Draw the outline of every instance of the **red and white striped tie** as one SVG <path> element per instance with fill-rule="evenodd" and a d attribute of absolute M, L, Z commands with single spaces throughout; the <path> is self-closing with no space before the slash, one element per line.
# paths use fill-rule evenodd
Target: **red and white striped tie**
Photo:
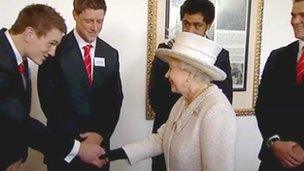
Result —
<path fill-rule="evenodd" d="M 301 85 L 302 81 L 303 83 L 304 77 L 304 51 L 303 51 L 297 63 L 296 72 L 297 70 L 296 81 L 297 85 Z"/>
<path fill-rule="evenodd" d="M 21 62 L 18 66 L 18 72 L 22 75 L 24 75 L 26 73 L 26 69 L 24 63 L 25 62 Z"/>
<path fill-rule="evenodd" d="M 89 85 L 91 86 L 93 82 L 92 71 L 91 73 L 92 69 L 92 64 L 91 59 L 90 50 L 93 46 L 90 44 L 88 44 L 83 47 L 84 51 L 84 62 L 87 75 L 88 81 L 89 81 Z"/>

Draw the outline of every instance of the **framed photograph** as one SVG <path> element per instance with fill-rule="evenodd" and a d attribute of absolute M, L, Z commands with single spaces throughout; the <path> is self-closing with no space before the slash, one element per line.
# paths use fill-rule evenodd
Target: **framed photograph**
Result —
<path fill-rule="evenodd" d="M 211 0 L 215 6 L 216 12 L 214 23 L 208 32 L 207 35 L 208 38 L 215 41 L 223 46 L 230 54 L 230 59 L 231 63 L 236 64 L 243 64 L 241 65 L 232 65 L 231 67 L 239 66 L 236 68 L 232 68 L 232 71 L 238 71 L 244 77 L 233 77 L 233 83 L 238 83 L 233 85 L 233 91 L 246 91 L 246 74 L 243 73 L 247 71 L 248 61 L 247 63 L 248 53 L 249 35 L 251 3 L 251 0 Z M 165 39 L 173 38 L 176 33 L 182 31 L 182 24 L 180 18 L 180 8 L 185 0 L 166 0 L 165 32 Z M 239 68 L 241 66 L 244 68 Z"/>
<path fill-rule="evenodd" d="M 253 110 L 257 96 L 259 80 L 259 71 L 260 59 L 263 11 L 263 0 L 211 0 L 215 6 L 216 12 L 215 19 L 212 26 L 207 33 L 208 38 L 213 40 L 222 45 L 225 49 L 229 51 L 230 56 L 231 70 L 233 82 L 233 105 L 238 115 L 249 115 L 253 114 Z M 181 25 L 179 9 L 185 0 L 149 0 L 148 31 L 148 44 L 147 67 L 147 91 L 149 85 L 150 73 L 152 62 L 154 58 L 154 51 L 159 43 L 165 42 L 174 37 L 176 33 L 181 31 Z M 150 105 L 148 94 L 146 92 L 146 99 L 147 119 L 154 119 L 154 113 Z"/>

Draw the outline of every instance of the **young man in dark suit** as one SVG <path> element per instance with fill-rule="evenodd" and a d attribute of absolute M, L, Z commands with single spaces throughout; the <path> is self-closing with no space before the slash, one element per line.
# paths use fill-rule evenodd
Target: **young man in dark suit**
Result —
<path fill-rule="evenodd" d="M 303 122 L 304 106 L 304 86 L 303 81 L 304 75 L 304 48 L 304 0 L 294 0 L 291 13 L 291 23 L 295 36 L 298 40 L 284 47 L 272 51 L 266 62 L 262 75 L 255 111 L 260 131 L 264 140 L 259 154 L 259 158 L 261 161 L 259 169 L 261 171 L 267 171 L 271 170 L 280 171 L 285 171 L 289 170 L 298 171 L 304 171 L 304 153 L 303 149 L 304 145 L 304 126 Z"/>
<path fill-rule="evenodd" d="M 169 83 L 167 79 L 165 79 L 165 74 L 168 69 L 168 65 L 164 62 L 159 59 L 160 58 L 155 58 L 152 66 L 149 93 L 150 102 L 153 110 L 156 113 L 153 128 L 153 132 L 157 132 L 158 128 L 167 120 L 171 109 L 177 100 L 181 96 L 171 92 Z M 182 23 L 182 30 L 188 32 L 203 36 L 206 36 L 206 32 L 210 27 L 214 19 L 215 13 L 214 5 L 208 0 L 186 0 L 181 7 L 180 11 L 180 15 Z M 232 83 L 231 70 L 229 58 L 229 52 L 223 48 L 216 60 L 215 65 L 226 73 L 227 77 L 224 81 L 220 81 L 214 82 L 223 92 L 232 104 Z M 152 170 L 155 171 L 165 170 L 165 162 L 163 156 L 153 157 L 152 164 Z M 170 40 L 168 43 L 163 43 L 158 46 L 161 48 L 171 48 Z"/>
<path fill-rule="evenodd" d="M 79 141 L 98 144 L 109 150 L 110 144 L 110 138 L 118 121 L 123 97 L 119 69 L 119 60 L 118 51 L 102 40 L 98 36 L 101 31 L 106 11 L 106 4 L 104 0 L 74 0 L 74 7 L 73 14 L 76 24 L 76 28 L 63 37 L 62 41 L 56 52 L 55 58 L 48 61 L 43 65 L 39 67 L 38 78 L 38 92 L 42 108 L 45 113 L 48 120 L 47 126 L 70 137 L 78 139 Z M 94 168 L 79 160 L 75 160 L 69 165 L 51 156 L 46 156 L 46 162 L 49 171 L 82 170 L 90 171 L 97 170 L 109 170 L 108 166 L 101 169 Z"/>
<path fill-rule="evenodd" d="M 46 128 L 43 124 L 29 116 L 31 101 L 31 85 L 30 74 L 27 59 L 31 60 L 36 64 L 41 65 L 45 59 L 54 56 L 56 47 L 59 43 L 66 32 L 66 26 L 62 17 L 52 8 L 48 6 L 39 4 L 26 6 L 19 14 L 17 19 L 12 27 L 8 30 L 4 28 L 0 30 L 0 131 L 2 138 L 0 142 L 0 170 L 15 171 L 19 169 L 20 165 L 27 157 L 27 147 L 29 146 L 43 153 L 54 157 L 65 162 L 70 162 L 76 155 L 86 162 L 101 167 L 103 162 L 98 157 L 104 153 L 100 147 L 94 144 L 81 144 L 73 139 L 65 136 L 62 134 L 54 133 L 53 130 Z"/>

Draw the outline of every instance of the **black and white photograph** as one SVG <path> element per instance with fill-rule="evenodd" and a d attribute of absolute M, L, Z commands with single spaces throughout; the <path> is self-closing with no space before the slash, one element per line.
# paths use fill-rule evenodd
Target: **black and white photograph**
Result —
<path fill-rule="evenodd" d="M 224 30 L 241 30 L 245 31 L 246 27 L 247 6 L 248 1 L 249 0 L 218 0 L 218 4 L 217 23 L 217 29 Z"/>
<path fill-rule="evenodd" d="M 216 9 L 215 19 L 211 27 L 207 32 L 207 37 L 211 40 L 213 40 L 218 43 L 224 48 L 228 50 L 230 54 L 230 62 L 235 63 L 242 64 L 243 72 L 248 70 L 246 70 L 248 63 L 247 59 L 248 53 L 248 45 L 249 33 L 250 31 L 248 27 L 250 19 L 250 12 L 251 0 L 211 0 L 217 10 Z M 178 32 L 182 31 L 182 24 L 180 20 L 180 15 L 179 11 L 181 6 L 185 0 L 166 0 L 165 33 L 165 38 L 170 39 L 174 37 Z M 243 79 L 241 83 L 239 80 L 233 80 L 233 82 L 238 82 L 238 84 L 234 84 L 233 89 L 235 91 L 246 91 L 246 80 Z"/>
<path fill-rule="evenodd" d="M 210 27 L 205 34 L 207 38 L 214 41 L 220 45 L 221 47 L 229 52 L 229 61 L 231 68 L 232 76 L 231 74 L 232 83 L 233 105 L 237 113 L 241 115 L 248 115 L 254 112 L 253 107 L 255 103 L 257 91 L 257 83 L 259 83 L 260 63 L 261 45 L 263 14 L 263 1 L 259 0 L 231 0 L 227 1 L 223 0 L 210 0 L 213 4 L 215 8 L 215 17 Z M 148 29 L 151 31 L 148 35 L 147 72 L 147 88 L 150 84 L 149 80 L 151 73 L 151 69 L 155 53 L 153 53 L 158 44 L 165 42 L 175 37 L 177 33 L 182 32 L 182 25 L 180 17 L 180 9 L 185 0 L 149 0 L 150 4 L 149 21 L 149 25 Z M 148 99 L 147 97 L 147 118 L 153 118 L 154 114 Z"/>
<path fill-rule="evenodd" d="M 242 87 L 244 83 L 244 64 L 242 63 L 231 63 L 231 73 L 233 81 L 233 87 L 234 89 L 241 88 L 242 88 Z"/>

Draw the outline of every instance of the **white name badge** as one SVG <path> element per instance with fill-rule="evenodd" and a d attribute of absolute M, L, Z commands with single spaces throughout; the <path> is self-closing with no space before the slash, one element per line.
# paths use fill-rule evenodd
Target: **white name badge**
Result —
<path fill-rule="evenodd" d="M 96 66 L 105 67 L 105 58 L 97 57 L 95 57 L 94 62 L 95 67 Z"/>

